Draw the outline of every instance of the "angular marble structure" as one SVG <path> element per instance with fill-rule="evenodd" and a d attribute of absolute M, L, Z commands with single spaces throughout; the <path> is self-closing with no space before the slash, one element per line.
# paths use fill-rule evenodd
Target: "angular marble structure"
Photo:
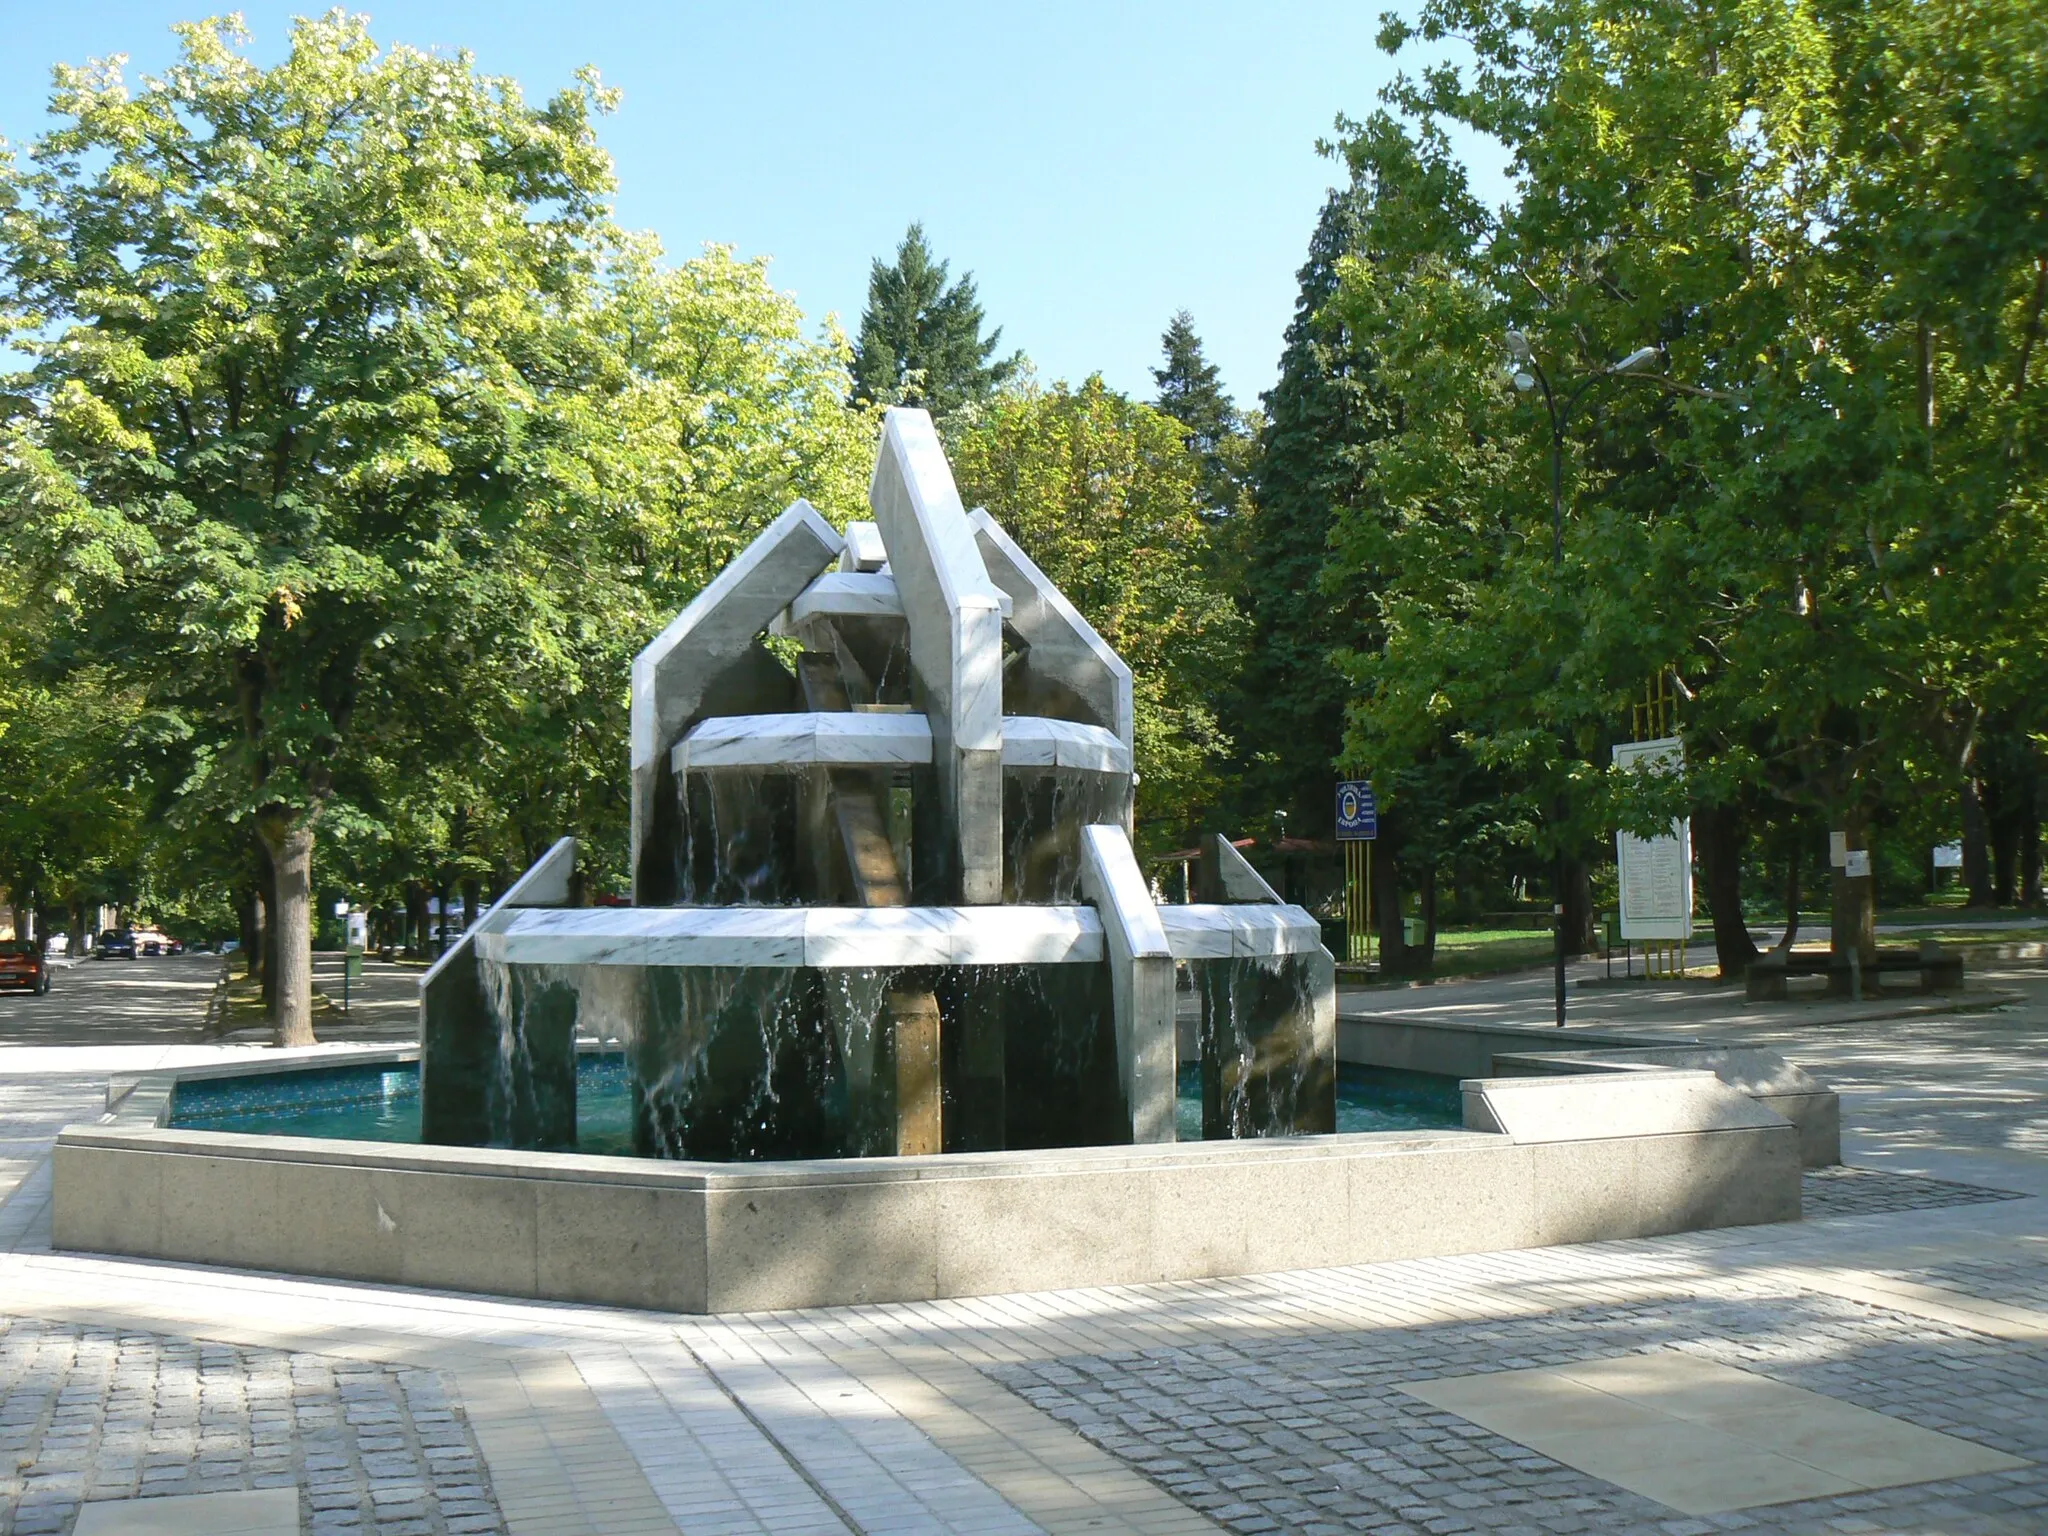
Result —
<path fill-rule="evenodd" d="M 634 1087 L 634 1147 L 645 1155 L 715 1160 L 895 1155 L 1174 1140 L 1177 970 L 1185 966 L 1201 999 L 1205 1136 L 1247 1138 L 1335 1128 L 1334 966 L 1308 913 L 1285 905 L 1221 838 L 1205 905 L 1157 906 L 1131 849 L 1133 698 L 1129 669 L 986 511 L 964 508 L 928 416 L 901 408 L 887 413 L 869 497 L 875 520 L 838 532 L 802 500 L 777 519 L 638 656 L 632 671 L 632 907 L 572 907 L 573 845 L 562 843 L 447 955 L 422 985 L 423 1134 L 430 1143 L 573 1148 L 576 1038 L 596 1036 L 624 1053 Z"/>

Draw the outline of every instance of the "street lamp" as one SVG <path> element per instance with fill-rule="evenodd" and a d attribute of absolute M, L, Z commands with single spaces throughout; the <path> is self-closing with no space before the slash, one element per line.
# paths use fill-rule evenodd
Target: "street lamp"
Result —
<path fill-rule="evenodd" d="M 1554 571 L 1561 580 L 1564 566 L 1564 536 L 1562 483 L 1562 454 L 1570 415 L 1583 397 L 1597 384 L 1612 377 L 1638 376 L 1648 381 L 1663 382 L 1659 376 L 1638 374 L 1639 369 L 1664 355 L 1661 345 L 1644 345 L 1613 364 L 1592 370 L 1580 377 L 1560 399 L 1524 332 L 1510 327 L 1504 339 L 1511 363 L 1510 376 L 1515 389 L 1524 394 L 1540 387 L 1551 426 L 1551 499 Z M 1561 795 L 1558 808 L 1559 842 L 1556 865 L 1554 1002 L 1556 1027 L 1565 1027 L 1567 1003 L 1566 969 L 1565 894 L 1569 861 L 1563 836 L 1564 808 Z"/>

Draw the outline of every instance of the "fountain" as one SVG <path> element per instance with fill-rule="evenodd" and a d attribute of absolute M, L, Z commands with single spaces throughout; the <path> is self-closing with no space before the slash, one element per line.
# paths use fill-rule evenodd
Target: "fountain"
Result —
<path fill-rule="evenodd" d="M 560 843 L 433 969 L 422 988 L 422 1137 L 433 1144 L 574 1150 L 579 1037 L 618 1048 L 632 1081 L 634 1150 L 644 1156 L 702 1160 L 885 1156 L 1173 1141 L 1176 1135 L 1176 967 L 1187 966 L 1199 999 L 1203 1135 L 1239 1139 L 1335 1129 L 1334 965 L 1311 914 L 1281 901 L 1225 838 L 1214 839 L 1206 903 L 1156 905 L 1132 851 L 1132 696 L 1130 670 L 986 511 L 965 509 L 927 414 L 897 408 L 886 413 L 870 495 L 874 518 L 837 533 L 807 502 L 795 502 L 641 653 L 632 668 L 632 907 L 571 907 L 574 843 Z"/>
<path fill-rule="evenodd" d="M 1749 1048 L 1352 1011 L 1338 1029 L 1332 961 L 1309 914 L 1282 901 L 1222 837 L 1204 852 L 1199 904 L 1156 904 L 1133 854 L 1130 671 L 987 513 L 963 508 L 928 418 L 902 409 L 886 416 L 867 521 L 838 532 L 802 501 L 783 514 L 637 657 L 632 676 L 632 906 L 576 906 L 575 844 L 558 842 L 421 981 L 420 1044 L 152 1073 L 110 1084 L 107 1117 L 62 1131 L 53 1156 L 52 1240 L 60 1248 L 490 1293 L 696 1312 L 746 1311 L 1155 1281 L 1641 1235 L 1799 1216 L 1801 1165 L 1840 1157 L 1836 1097 L 1783 1059 Z M 1177 1029 L 1178 975 L 1196 1016 Z"/>

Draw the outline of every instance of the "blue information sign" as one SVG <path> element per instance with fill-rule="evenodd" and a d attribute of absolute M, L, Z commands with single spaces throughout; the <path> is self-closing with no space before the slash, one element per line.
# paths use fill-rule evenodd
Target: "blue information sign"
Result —
<path fill-rule="evenodd" d="M 1368 841 L 1377 839 L 1377 808 L 1371 781 L 1342 781 L 1337 785 L 1336 806 L 1336 836 L 1339 841 Z"/>

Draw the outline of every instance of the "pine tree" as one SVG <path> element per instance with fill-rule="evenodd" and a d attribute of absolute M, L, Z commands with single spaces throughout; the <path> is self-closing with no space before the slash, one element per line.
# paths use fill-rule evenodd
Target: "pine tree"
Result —
<path fill-rule="evenodd" d="M 949 263 L 936 260 L 920 223 L 913 222 L 900 245 L 893 266 L 876 259 L 871 268 L 867 305 L 861 322 L 852 365 L 855 398 L 921 406 L 940 417 L 965 404 L 987 399 L 1018 367 L 1022 353 L 996 359 L 1002 328 L 982 337 L 984 318 L 971 271 L 948 286 Z"/>
<path fill-rule="evenodd" d="M 1244 423 L 1240 414 L 1222 389 L 1217 368 L 1206 360 L 1190 313 L 1179 310 L 1162 336 L 1163 366 L 1152 370 L 1158 389 L 1157 408 L 1183 424 L 1186 443 L 1200 463 L 1198 487 L 1202 508 L 1211 519 L 1228 514 L 1235 507 L 1242 484 Z"/>
<path fill-rule="evenodd" d="M 1372 361 L 1324 311 L 1337 288 L 1339 260 L 1360 247 L 1363 191 L 1353 188 L 1333 192 L 1325 204 L 1300 273 L 1296 311 L 1285 336 L 1279 380 L 1264 398 L 1268 415 L 1252 480 L 1255 508 L 1243 532 L 1244 602 L 1252 630 L 1251 651 L 1229 725 L 1245 756 L 1247 812 L 1287 811 L 1290 831 L 1326 837 L 1333 822 L 1334 759 L 1342 746 L 1348 681 L 1330 659 L 1333 648 L 1360 645 L 1366 636 L 1364 593 L 1324 593 L 1322 580 L 1334 510 L 1367 495 L 1362 447 L 1386 432 L 1385 406 L 1374 383 Z"/>

